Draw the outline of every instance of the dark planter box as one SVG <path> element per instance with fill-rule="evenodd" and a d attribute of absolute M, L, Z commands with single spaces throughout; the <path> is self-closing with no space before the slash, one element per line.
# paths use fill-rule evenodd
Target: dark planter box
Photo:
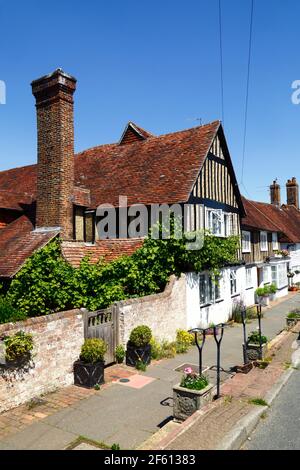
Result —
<path fill-rule="evenodd" d="M 292 318 L 286 318 L 287 327 L 290 328 L 294 327 L 300 319 Z"/>
<path fill-rule="evenodd" d="M 135 367 L 138 361 L 142 361 L 144 364 L 149 365 L 151 362 L 151 345 L 149 344 L 143 347 L 136 347 L 136 346 L 129 343 L 127 344 L 126 359 L 126 365 L 130 366 Z"/>
<path fill-rule="evenodd" d="M 258 344 L 253 344 L 249 343 L 246 348 L 247 352 L 247 356 L 249 361 L 257 361 L 263 358 L 264 358 L 265 355 L 267 350 L 267 344 L 263 344 L 260 348 L 260 345 Z M 260 353 L 261 351 L 261 355 Z"/>
<path fill-rule="evenodd" d="M 104 362 L 99 362 L 94 364 L 88 363 L 79 360 L 74 363 L 73 371 L 74 369 L 74 383 L 75 385 L 87 388 L 92 388 L 96 385 L 104 384 Z"/>

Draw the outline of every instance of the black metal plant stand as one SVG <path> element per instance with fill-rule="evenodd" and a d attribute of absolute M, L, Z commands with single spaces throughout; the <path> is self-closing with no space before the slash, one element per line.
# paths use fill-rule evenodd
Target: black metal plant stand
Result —
<path fill-rule="evenodd" d="M 259 353 L 259 359 L 262 360 L 262 332 L 261 325 L 262 311 L 262 307 L 259 303 L 259 305 L 257 305 L 257 313 L 258 319 L 259 337 L 259 346 L 260 344 Z"/>
<path fill-rule="evenodd" d="M 217 392 L 215 398 L 217 400 L 220 396 L 220 381 L 221 361 L 221 345 L 224 333 L 224 324 L 220 324 L 222 325 L 214 326 L 214 337 L 217 347 Z M 218 336 L 218 332 L 221 328 L 221 332 L 220 336 Z"/>
<path fill-rule="evenodd" d="M 220 385 L 221 379 L 220 381 L 221 363 L 221 345 L 224 333 L 224 329 L 225 325 L 224 324 L 220 324 L 213 327 L 214 338 L 217 346 L 217 364 L 216 368 L 217 372 L 217 392 L 215 398 L 216 399 L 220 397 Z M 199 353 L 199 375 L 202 376 L 203 368 L 203 350 L 206 338 L 207 331 L 212 329 L 210 328 L 203 329 L 201 328 L 195 328 L 188 332 L 194 334 L 195 338 L 195 342 Z M 202 335 L 202 341 L 201 345 L 199 344 L 198 335 L 200 332 Z M 217 335 L 219 330 L 221 330 L 221 335 Z M 209 369 L 213 369 L 214 366 Z"/>
<path fill-rule="evenodd" d="M 243 308 L 241 312 L 242 321 L 243 329 L 243 336 L 244 340 L 243 345 L 243 359 L 244 365 L 247 365 L 249 362 L 249 360 L 247 352 L 247 341 L 246 322 L 247 312 L 246 308 Z"/>
<path fill-rule="evenodd" d="M 197 347 L 199 355 L 199 375 L 202 376 L 203 367 L 202 354 L 203 348 L 205 343 L 206 335 L 206 330 L 204 329 L 197 329 L 199 328 L 191 330 L 189 332 L 194 334 L 195 338 L 195 343 Z M 201 333 L 202 335 L 202 342 L 200 346 L 199 342 L 198 337 L 198 333 Z"/>

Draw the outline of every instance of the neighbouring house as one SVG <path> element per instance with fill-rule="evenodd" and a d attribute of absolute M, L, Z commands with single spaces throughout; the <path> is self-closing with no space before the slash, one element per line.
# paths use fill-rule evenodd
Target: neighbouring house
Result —
<path fill-rule="evenodd" d="M 256 288 L 265 286 L 274 283 L 278 287 L 277 298 L 286 295 L 289 284 L 288 275 L 289 271 L 295 273 L 293 282 L 299 282 L 300 268 L 300 222 L 299 199 L 299 188 L 295 177 L 286 183 L 287 193 L 287 204 L 281 205 L 281 191 L 280 186 L 275 180 L 270 187 L 271 204 L 243 199 L 244 206 L 247 214 L 242 220 L 242 248 L 243 258 L 246 264 L 246 284 L 247 302 L 251 303 Z M 283 256 L 282 251 L 287 251 Z"/>
<path fill-rule="evenodd" d="M 73 95 L 76 88 L 76 79 L 59 69 L 53 73 L 32 82 L 32 92 L 36 99 L 38 154 L 37 164 L 0 172 L 0 278 L 11 279 L 31 254 L 57 236 L 62 237 L 62 250 L 66 259 L 76 267 L 84 256 L 89 255 L 93 263 L 101 257 L 109 261 L 123 254 L 132 254 L 142 243 L 147 231 L 141 223 L 139 236 L 132 238 L 128 237 L 128 225 L 132 219 L 129 206 L 145 205 L 148 209 L 154 204 L 187 206 L 185 217 L 185 230 L 209 229 L 215 236 L 226 237 L 234 234 L 240 236 L 240 220 L 245 214 L 242 201 L 222 126 L 219 121 L 182 131 L 156 136 L 131 122 L 127 124 L 119 142 L 92 148 L 74 155 Z M 199 302 L 202 317 L 213 321 L 218 306 L 223 300 L 221 319 L 227 319 L 230 311 L 231 299 L 237 288 L 236 271 L 243 268 L 226 268 L 218 287 L 213 283 L 209 273 L 189 274 L 187 281 L 190 291 L 188 303 L 197 304 L 192 314 L 190 326 L 195 325 L 195 317 L 199 318 Z M 117 224 L 115 238 L 99 239 L 97 208 L 102 205 L 120 210 L 120 196 L 127 196 L 127 223 L 125 229 Z"/>

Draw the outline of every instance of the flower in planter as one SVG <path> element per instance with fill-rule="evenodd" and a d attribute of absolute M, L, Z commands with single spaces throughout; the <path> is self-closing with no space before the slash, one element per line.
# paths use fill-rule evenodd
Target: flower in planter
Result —
<path fill-rule="evenodd" d="M 180 385 L 181 387 L 186 388 L 192 390 L 202 390 L 208 386 L 209 384 L 207 377 L 200 375 L 196 373 L 190 368 L 186 368 L 184 371 L 184 375 L 182 378 Z"/>

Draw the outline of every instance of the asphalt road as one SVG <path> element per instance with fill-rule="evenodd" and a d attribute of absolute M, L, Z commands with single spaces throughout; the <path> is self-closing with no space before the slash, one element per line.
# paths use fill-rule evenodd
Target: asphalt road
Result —
<path fill-rule="evenodd" d="M 286 386 L 282 390 L 279 395 L 273 403 L 268 413 L 266 418 L 262 420 L 251 436 L 251 440 L 246 443 L 243 448 L 247 450 L 300 450 L 300 370 L 295 370 Z"/>

